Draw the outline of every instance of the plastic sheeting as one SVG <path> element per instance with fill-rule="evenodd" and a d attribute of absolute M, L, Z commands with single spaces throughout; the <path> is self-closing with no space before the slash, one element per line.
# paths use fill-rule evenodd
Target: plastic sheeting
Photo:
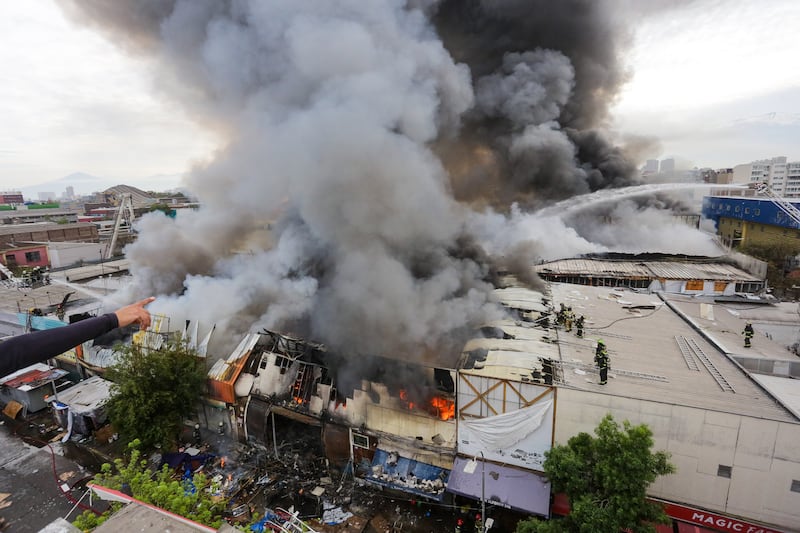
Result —
<path fill-rule="evenodd" d="M 505 450 L 513 447 L 519 442 L 538 429 L 541 425 L 552 404 L 552 400 L 547 400 L 522 409 L 490 417 L 474 420 L 460 421 L 461 427 L 466 433 L 470 441 L 477 440 L 488 452 L 495 452 Z"/>

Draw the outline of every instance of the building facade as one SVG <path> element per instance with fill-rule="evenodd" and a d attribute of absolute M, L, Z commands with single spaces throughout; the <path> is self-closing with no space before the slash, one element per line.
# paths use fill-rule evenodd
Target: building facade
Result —
<path fill-rule="evenodd" d="M 37 224 L 5 225 L 0 226 L 0 248 L 6 248 L 14 246 L 19 243 L 42 242 L 98 242 L 98 236 L 97 227 L 91 223 L 60 224 L 52 223 Z"/>
<path fill-rule="evenodd" d="M 46 244 L 31 244 L 5 249 L 0 249 L 0 261 L 7 267 L 11 269 L 18 268 L 47 267 L 49 264 L 48 250 Z"/>
<path fill-rule="evenodd" d="M 733 183 L 740 184 L 746 184 L 765 183 L 769 185 L 775 194 L 789 198 L 800 198 L 800 161 L 787 161 L 787 157 L 782 156 L 769 159 L 760 160 L 745 164 L 738 165 L 733 168 Z"/>
<path fill-rule="evenodd" d="M 14 191 L 12 192 L 0 192 L 0 204 L 19 205 L 24 203 L 23 196 L 21 192 Z"/>
<path fill-rule="evenodd" d="M 786 246 L 790 249 L 795 248 L 800 252 L 800 225 L 783 209 L 774 201 L 767 199 L 747 197 L 709 196 L 703 198 L 702 215 L 714 222 L 718 235 L 725 244 L 734 248 L 750 245 L 772 246 L 779 245 Z M 795 209 L 800 209 L 800 202 L 786 202 Z"/>

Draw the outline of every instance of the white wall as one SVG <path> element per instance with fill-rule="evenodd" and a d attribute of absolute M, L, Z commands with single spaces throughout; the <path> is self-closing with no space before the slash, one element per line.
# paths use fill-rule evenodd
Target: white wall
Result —
<path fill-rule="evenodd" d="M 60 243 L 48 245 L 48 254 L 52 268 L 59 268 L 71 266 L 81 261 L 91 262 L 95 262 L 99 261 L 105 248 L 105 244 L 97 243 Z"/>
<path fill-rule="evenodd" d="M 733 169 L 733 184 L 749 184 L 752 168 L 752 164 L 742 164 L 740 165 L 736 165 Z"/>
<path fill-rule="evenodd" d="M 677 468 L 677 473 L 657 479 L 647 492 L 654 497 L 793 529 L 800 523 L 800 493 L 789 491 L 793 480 L 800 480 L 800 425 L 654 402 L 617 397 L 559 387 L 555 437 L 556 444 L 565 444 L 569 438 L 581 432 L 593 433 L 595 427 L 609 411 L 619 423 L 627 419 L 634 424 L 647 424 L 654 433 L 655 449 L 671 452 L 671 461 Z M 732 466 L 731 479 L 716 475 L 719 465 Z"/>

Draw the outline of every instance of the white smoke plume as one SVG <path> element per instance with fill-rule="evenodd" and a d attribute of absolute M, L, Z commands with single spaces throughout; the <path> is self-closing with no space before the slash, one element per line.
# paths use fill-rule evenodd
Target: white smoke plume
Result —
<path fill-rule="evenodd" d="M 493 45 L 490 56 L 454 52 L 463 41 L 446 13 L 463 9 L 457 2 L 429 0 L 328 0 L 320 3 L 283 0 L 61 0 L 66 12 L 82 23 L 94 25 L 126 49 L 152 59 L 158 70 L 158 88 L 224 139 L 217 154 L 191 171 L 187 184 L 203 207 L 170 219 L 155 213 L 141 219 L 138 240 L 126 249 L 135 281 L 122 298 L 157 294 L 153 309 L 179 320 L 191 318 L 233 334 L 264 327 L 303 335 L 343 354 L 378 354 L 418 360 L 433 352 L 459 348 L 462 334 L 500 313 L 490 297 L 492 262 L 526 262 L 609 249 L 615 245 L 614 232 L 579 232 L 555 217 L 538 217 L 510 204 L 518 199 L 559 198 L 630 182 L 631 163 L 594 128 L 624 76 L 618 64 L 618 48 L 626 39 L 605 39 L 618 24 L 591 0 L 580 20 L 560 7 L 554 19 L 570 27 L 576 38 L 547 25 L 543 9 L 531 12 L 511 36 L 523 36 L 527 46 L 505 51 Z M 475 211 L 477 194 L 462 201 L 457 165 L 481 153 L 487 172 L 471 176 L 476 189 L 496 207 L 498 198 L 511 200 L 496 210 Z M 495 31 L 524 19 L 513 16 L 523 2 L 471 2 Z M 632 224 L 624 246 L 634 246 L 638 238 L 664 238 L 650 225 Z M 533 13 L 546 32 L 527 32 Z M 491 146 L 483 141 L 501 127 L 505 130 Z M 441 158 L 444 149 L 465 156 Z M 535 44 L 534 35 L 543 35 L 549 43 Z"/>

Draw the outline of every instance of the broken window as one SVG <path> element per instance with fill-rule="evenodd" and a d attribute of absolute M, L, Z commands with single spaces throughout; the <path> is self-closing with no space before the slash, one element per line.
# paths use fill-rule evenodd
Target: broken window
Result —
<path fill-rule="evenodd" d="M 277 355 L 275 361 L 275 366 L 279 367 L 281 375 L 285 374 L 290 366 L 291 366 L 292 362 L 289 358 L 282 356 Z"/>
<path fill-rule="evenodd" d="M 446 392 L 450 393 L 454 393 L 455 389 L 455 386 L 453 378 L 449 370 L 434 368 L 434 378 L 436 385 L 437 389 Z"/>

